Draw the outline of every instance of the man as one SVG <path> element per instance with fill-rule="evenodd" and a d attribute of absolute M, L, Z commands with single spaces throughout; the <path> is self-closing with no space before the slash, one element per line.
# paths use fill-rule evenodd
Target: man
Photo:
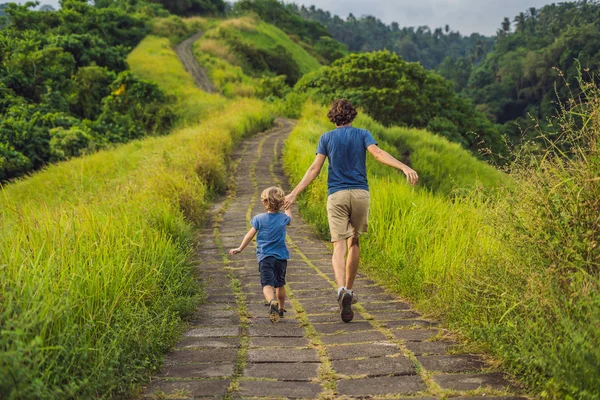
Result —
<path fill-rule="evenodd" d="M 332 261 L 336 282 L 338 286 L 338 300 L 342 320 L 348 324 L 355 316 L 351 305 L 356 302 L 356 297 L 352 289 L 359 263 L 359 237 L 367 232 L 370 197 L 366 169 L 366 151 L 370 152 L 377 161 L 398 169 L 405 174 L 409 183 L 416 186 L 419 177 L 416 172 L 386 152 L 380 149 L 369 131 L 352 127 L 352 123 L 357 115 L 357 111 L 349 101 L 341 99 L 334 102 L 328 114 L 329 119 L 336 125 L 336 129 L 321 135 L 315 160 L 300 183 L 286 198 L 285 208 L 289 208 L 295 202 L 298 195 L 319 175 L 326 158 L 329 158 L 327 211 L 332 243 L 334 248 Z M 345 261 L 346 250 L 349 252 Z"/>

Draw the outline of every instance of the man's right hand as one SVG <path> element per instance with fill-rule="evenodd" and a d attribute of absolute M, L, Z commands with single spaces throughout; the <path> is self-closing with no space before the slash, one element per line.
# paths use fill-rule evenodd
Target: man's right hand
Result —
<path fill-rule="evenodd" d="M 289 209 L 296 201 L 297 196 L 295 194 L 291 193 L 285 197 L 284 209 L 285 208 L 286 210 Z"/>
<path fill-rule="evenodd" d="M 402 170 L 407 177 L 407 181 L 413 186 L 415 186 L 418 182 L 419 177 L 418 176 L 417 172 L 410 168 L 410 167 L 406 167 Z"/>

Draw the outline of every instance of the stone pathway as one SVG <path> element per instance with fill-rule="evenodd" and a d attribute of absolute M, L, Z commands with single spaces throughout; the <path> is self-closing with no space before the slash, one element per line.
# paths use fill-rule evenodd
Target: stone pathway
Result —
<path fill-rule="evenodd" d="M 193 44 L 202 37 L 203 32 L 199 32 L 177 45 L 175 50 L 181 62 L 186 70 L 193 78 L 197 87 L 206 92 L 211 93 L 216 92 L 215 88 L 208 76 L 204 68 L 201 67 L 198 62 L 193 53 Z"/>
<path fill-rule="evenodd" d="M 387 398 L 438 399 L 442 398 L 513 400 L 524 398 L 511 395 L 515 390 L 502 374 L 491 371 L 479 356 L 453 353 L 453 344 L 435 322 L 424 319 L 403 300 L 387 292 L 363 275 L 359 275 L 354 288 L 361 302 L 355 306 L 355 320 L 345 325 L 339 316 L 329 248 L 316 238 L 311 229 L 294 209 L 294 220 L 288 231 L 288 242 L 292 257 L 288 265 L 288 299 L 286 316 L 279 324 L 271 325 L 261 292 L 254 247 L 235 257 L 227 256 L 228 249 L 238 246 L 247 231 L 251 215 L 265 211 L 258 198 L 261 190 L 276 183 L 288 189 L 279 158 L 285 139 L 293 127 L 293 121 L 278 119 L 276 128 L 246 140 L 235 155 L 229 197 L 214 211 L 213 226 L 202 231 L 198 253 L 199 274 L 208 294 L 208 302 L 199 306 L 187 332 L 172 352 L 166 356 L 163 368 L 142 394 L 144 398 L 352 398 L 382 397 Z"/>

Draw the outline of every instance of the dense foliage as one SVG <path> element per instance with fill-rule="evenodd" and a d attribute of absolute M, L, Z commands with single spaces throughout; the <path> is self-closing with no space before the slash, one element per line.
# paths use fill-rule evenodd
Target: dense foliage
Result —
<path fill-rule="evenodd" d="M 465 59 L 448 60 L 439 70 L 443 75 L 454 81 L 456 88 L 472 98 L 475 104 L 494 121 L 506 125 L 505 131 L 518 141 L 522 130 L 530 130 L 533 136 L 536 131 L 528 129 L 539 121 L 543 124 L 558 111 L 558 105 L 579 94 L 577 81 L 580 67 L 586 78 L 591 78 L 587 72 L 596 73 L 600 68 L 600 3 L 596 1 L 577 1 L 549 5 L 539 9 L 531 8 L 525 13 L 520 13 L 514 20 L 515 32 L 510 31 L 513 26 L 508 18 L 503 22 L 493 49 L 479 65 L 473 66 Z M 532 122 L 531 117 L 537 120 Z"/>
<path fill-rule="evenodd" d="M 471 62 L 476 63 L 491 49 L 493 39 L 475 33 L 469 36 L 464 36 L 456 31 L 452 31 L 448 25 L 443 28 L 432 29 L 426 26 L 414 27 L 401 27 L 395 22 L 387 25 L 377 18 L 372 16 L 355 17 L 351 12 L 346 20 L 314 6 L 308 8 L 304 6 L 290 5 L 289 8 L 310 21 L 317 21 L 326 27 L 333 38 L 346 45 L 353 52 L 366 52 L 386 49 L 396 53 L 409 62 L 418 62 L 428 69 L 437 69 L 446 57 L 456 58 L 463 57 L 468 58 Z"/>
<path fill-rule="evenodd" d="M 320 102 L 326 104 L 338 98 L 346 98 L 364 109 L 372 117 L 386 125 L 396 125 L 423 128 L 441 135 L 475 152 L 482 150 L 490 150 L 495 153 L 504 153 L 503 143 L 497 129 L 483 114 L 476 112 L 469 101 L 454 93 L 451 84 L 439 75 L 425 69 L 417 63 L 408 63 L 395 54 L 384 51 L 371 53 L 353 54 L 315 72 L 305 76 L 297 83 L 296 90 L 300 92 L 307 92 Z"/>
<path fill-rule="evenodd" d="M 67 0 L 62 3 L 62 10 L 55 12 L 31 11 L 30 5 L 20 6 L 11 3 L 5 9 L 10 18 L 10 24 L 0 32 L 0 181 L 14 178 L 52 162 L 93 151 L 109 144 L 125 142 L 145 135 L 167 133 L 175 116 L 169 107 L 170 99 L 153 83 L 140 80 L 127 71 L 126 54 L 148 33 L 144 21 L 117 8 L 98 8 L 89 6 L 85 1 Z"/>

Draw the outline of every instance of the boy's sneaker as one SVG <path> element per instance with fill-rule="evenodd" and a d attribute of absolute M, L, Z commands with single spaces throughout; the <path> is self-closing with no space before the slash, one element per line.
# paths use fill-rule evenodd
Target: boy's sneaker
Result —
<path fill-rule="evenodd" d="M 341 318 L 343 322 L 348 323 L 353 320 L 354 314 L 352 307 L 352 302 L 353 296 L 345 290 L 342 290 L 338 299 L 338 301 L 340 308 L 340 312 Z"/>
<path fill-rule="evenodd" d="M 287 312 L 285 309 L 281 309 L 280 308 L 279 313 L 280 318 L 284 318 L 284 313 Z"/>
<path fill-rule="evenodd" d="M 279 307 L 277 300 L 271 300 L 269 304 L 270 308 L 269 313 L 269 317 L 270 321 L 274 324 L 278 322 L 279 322 L 280 318 Z"/>

